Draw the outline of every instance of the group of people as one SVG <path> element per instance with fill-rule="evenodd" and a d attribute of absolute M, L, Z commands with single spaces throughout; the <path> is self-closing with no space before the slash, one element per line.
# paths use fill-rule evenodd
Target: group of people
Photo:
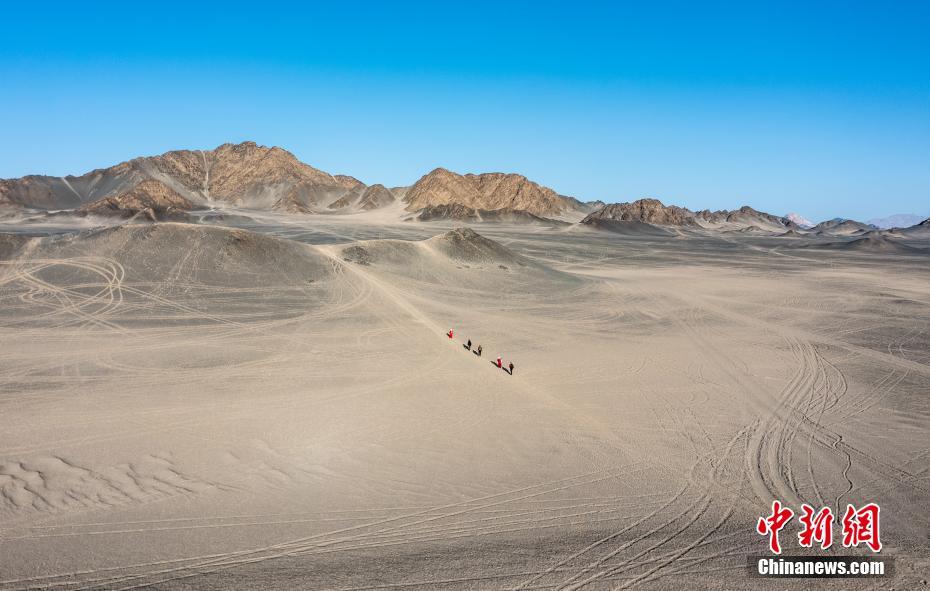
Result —
<path fill-rule="evenodd" d="M 479 344 L 472 350 L 472 343 L 471 339 L 466 340 L 468 341 L 462 346 L 467 350 L 472 352 L 480 358 L 483 350 L 481 345 Z M 499 355 L 496 360 L 496 366 L 500 369 L 506 371 L 513 376 L 514 364 L 510 361 L 506 369 L 503 365 L 501 356 Z M 450 340 L 454 338 L 454 329 L 450 328 L 447 335 Z"/>

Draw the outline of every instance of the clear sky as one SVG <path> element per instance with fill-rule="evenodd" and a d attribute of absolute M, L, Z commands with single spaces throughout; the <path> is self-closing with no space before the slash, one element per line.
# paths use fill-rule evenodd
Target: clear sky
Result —
<path fill-rule="evenodd" d="M 284 147 L 318 168 L 392 186 L 409 184 L 438 165 L 460 172 L 516 171 L 559 191 L 585 200 L 624 201 L 649 196 L 694 208 L 733 208 L 745 203 L 780 215 L 794 210 L 816 221 L 837 216 L 865 219 L 895 213 L 930 213 L 930 2 L 611 2 L 367 3 L 361 2 L 220 4 L 164 1 L 155 3 L 4 3 L 0 31 L 0 178 L 35 173 L 78 174 L 137 156 L 246 140 Z"/>

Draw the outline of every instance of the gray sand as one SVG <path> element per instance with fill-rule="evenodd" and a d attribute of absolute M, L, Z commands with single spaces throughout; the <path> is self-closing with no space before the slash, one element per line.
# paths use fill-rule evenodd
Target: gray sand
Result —
<path fill-rule="evenodd" d="M 765 552 L 765 541 L 753 528 L 775 497 L 792 506 L 881 503 L 884 553 L 898 558 L 896 580 L 844 580 L 842 589 L 918 588 L 930 569 L 930 271 L 924 251 L 803 248 L 773 237 L 623 234 L 590 229 L 487 225 L 475 229 L 497 245 L 441 235 L 450 225 L 271 217 L 237 220 L 250 231 L 170 224 L 3 243 L 0 294 L 0 589 L 625 589 L 838 589 L 836 582 L 747 580 L 744 557 Z M 492 365 L 498 353 L 517 367 L 512 377 Z M 794 523 L 781 534 L 789 553 L 797 551 Z M 466 338 L 485 348 L 481 359 L 463 349 Z"/>

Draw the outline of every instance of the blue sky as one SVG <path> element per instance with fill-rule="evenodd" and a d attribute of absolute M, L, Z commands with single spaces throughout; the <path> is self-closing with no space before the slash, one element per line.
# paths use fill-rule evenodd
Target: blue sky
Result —
<path fill-rule="evenodd" d="M 246 140 L 284 147 L 315 167 L 389 185 L 408 185 L 437 165 L 461 172 L 514 171 L 583 200 L 625 201 L 647 196 L 694 208 L 733 208 L 746 203 L 774 213 L 798 212 L 816 221 L 836 216 L 864 219 L 895 213 L 930 213 L 930 2 L 710 3 L 662 2 L 598 3 L 313 3 L 239 7 L 232 3 L 53 3 L 4 5 L 0 56 L 0 178 L 35 173 L 78 174 L 137 156 Z"/>

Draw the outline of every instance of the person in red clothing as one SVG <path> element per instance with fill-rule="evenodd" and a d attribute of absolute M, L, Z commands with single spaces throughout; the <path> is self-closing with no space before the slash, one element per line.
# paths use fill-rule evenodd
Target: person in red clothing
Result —
<path fill-rule="evenodd" d="M 452 328 L 451 327 L 447 334 L 448 338 L 451 339 L 454 337 L 454 332 Z"/>
<path fill-rule="evenodd" d="M 500 356 L 498 356 L 497 359 L 496 363 L 498 368 L 502 368 L 502 360 Z"/>

